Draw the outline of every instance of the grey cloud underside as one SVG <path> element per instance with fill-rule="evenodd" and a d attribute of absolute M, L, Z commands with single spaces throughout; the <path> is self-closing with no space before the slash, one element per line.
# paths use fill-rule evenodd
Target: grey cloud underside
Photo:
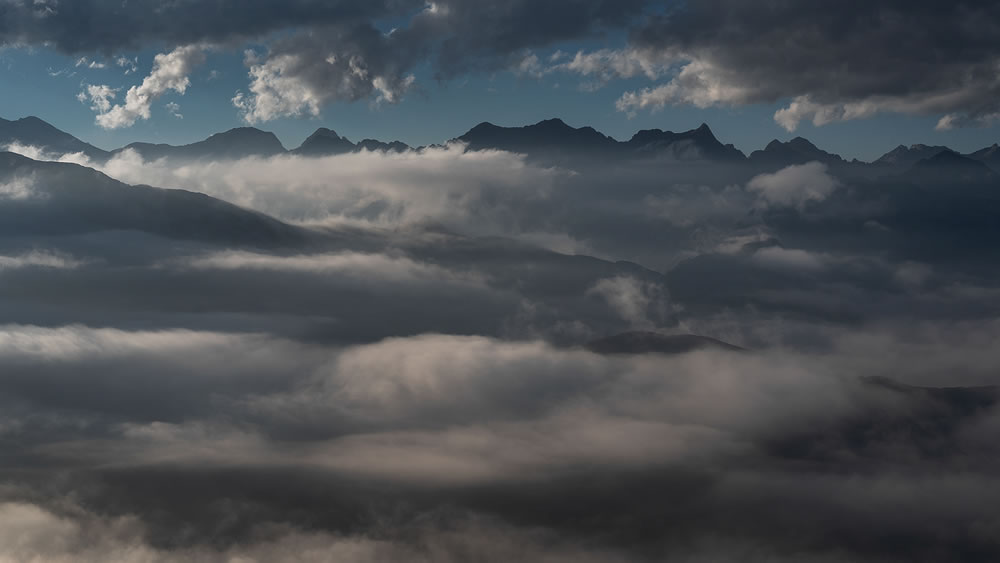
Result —
<path fill-rule="evenodd" d="M 394 104 L 416 87 L 411 73 L 425 63 L 437 79 L 446 80 L 474 72 L 519 68 L 526 61 L 533 61 L 530 73 L 579 72 L 604 84 L 616 76 L 631 77 L 641 74 L 661 82 L 621 95 L 617 108 L 629 113 L 675 104 L 736 106 L 761 103 L 788 102 L 774 117 L 784 127 L 793 131 L 804 119 L 818 125 L 888 112 L 940 116 L 939 129 L 989 124 L 1000 118 L 996 75 L 1000 16 L 994 3 L 984 0 L 947 3 L 888 0 L 834 5 L 822 2 L 774 2 L 759 7 L 740 1 L 710 0 L 674 4 L 653 0 L 504 1 L 489 4 L 468 0 L 445 0 L 429 3 L 406 0 L 316 2 L 311 0 L 234 2 L 69 2 L 8 0 L 0 5 L 0 45 L 52 45 L 63 52 L 112 56 L 124 50 L 154 46 L 213 45 L 239 49 L 252 41 L 264 48 L 246 58 L 251 81 L 232 101 L 250 124 L 287 116 L 318 115 L 328 103 L 366 99 Z M 628 34 L 627 46 L 577 54 L 576 63 L 542 62 L 533 51 L 612 34 Z M 107 118 L 108 125 L 123 126 L 128 122 Z"/>
<path fill-rule="evenodd" d="M 822 2 L 777 2 L 760 5 L 736 1 L 709 0 L 690 2 L 639 27 L 631 36 L 633 47 L 667 53 L 695 64 L 672 81 L 670 86 L 647 98 L 648 103 L 746 104 L 796 98 L 797 103 L 775 118 L 791 129 L 801 119 L 813 119 L 818 123 L 862 117 L 881 111 L 926 114 L 955 114 L 941 125 L 946 127 L 993 119 L 998 110 L 996 75 L 1000 13 L 995 3 L 986 1 L 966 1 L 957 3 L 880 1 L 833 4 Z"/>
<path fill-rule="evenodd" d="M 382 0 L 378 1 L 336 0 L 332 2 L 313 0 L 235 2 L 227 0 L 164 3 L 148 0 L 123 3 L 101 0 L 51 3 L 52 10 L 46 11 L 30 1 L 12 0 L 0 4 L 0 41 L 7 43 L 52 44 L 67 52 L 113 51 L 140 47 L 154 43 L 222 43 L 237 39 L 257 38 L 282 29 L 321 28 L 325 25 L 362 25 L 381 18 L 407 18 L 427 9 L 426 2 L 410 0 Z M 640 13 L 650 2 L 643 0 L 612 2 L 605 0 L 573 0 L 569 2 L 512 0 L 486 7 L 476 2 L 464 0 L 444 0 L 434 4 L 440 17 L 418 17 L 411 26 L 420 39 L 448 38 L 442 49 L 442 68 L 452 68 L 469 54 L 504 53 L 588 34 L 601 27 L 621 26 Z"/>
<path fill-rule="evenodd" d="M 0 43 L 53 44 L 61 50 L 72 53 L 100 52 L 109 54 L 119 51 L 139 48 L 155 43 L 183 44 L 196 43 L 222 43 L 259 37 L 280 29 L 316 25 L 324 22 L 363 21 L 419 9 L 423 3 L 403 0 L 360 2 L 349 0 L 320 1 L 314 0 L 294 0 L 287 2 L 264 0 L 245 2 L 224 0 L 208 2 L 178 2 L 166 3 L 150 0 L 134 1 L 123 3 L 110 0 L 92 0 L 54 3 L 52 11 L 40 15 L 36 4 L 16 0 L 0 4 Z"/>
<path fill-rule="evenodd" d="M 184 147 L 137 145 L 85 161 L 78 145 L 17 138 L 15 148 L 49 162 L 0 152 L 0 559 L 97 562 L 364 561 L 992 561 L 1000 551 L 996 526 L 1000 284 L 994 253 L 1000 204 L 990 148 L 967 156 L 927 147 L 899 148 L 877 164 L 846 162 L 804 140 L 772 144 L 747 158 L 730 151 L 705 128 L 679 133 L 649 131 L 621 144 L 591 130 L 552 121 L 513 130 L 484 125 L 463 136 L 469 146 L 367 151 L 327 130 L 302 149 L 287 152 L 267 133 L 241 129 Z"/>

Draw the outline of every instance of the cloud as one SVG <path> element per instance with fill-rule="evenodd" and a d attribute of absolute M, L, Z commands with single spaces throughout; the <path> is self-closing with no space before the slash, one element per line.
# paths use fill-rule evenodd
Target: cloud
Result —
<path fill-rule="evenodd" d="M 314 224 L 359 223 L 371 226 L 395 227 L 434 222 L 471 234 L 523 233 L 544 242 L 544 233 L 518 228 L 515 210 L 525 201 L 544 201 L 552 190 L 556 179 L 567 172 L 527 164 L 523 156 L 500 152 L 466 152 L 460 144 L 417 152 L 397 153 L 365 152 L 318 158 L 309 158 L 287 155 L 268 159 L 250 158 L 233 162 L 177 163 L 165 161 L 146 162 L 134 151 L 124 151 L 97 168 L 115 178 L 129 183 L 176 187 L 198 191 L 290 221 Z M 553 243 L 565 247 L 566 240 L 553 239 Z M 506 206 L 487 203 L 506 201 Z"/>
<path fill-rule="evenodd" d="M 180 105 L 175 102 L 170 102 L 165 105 L 165 109 L 172 115 L 176 118 L 183 119 L 183 115 L 179 112 L 181 111 Z"/>
<path fill-rule="evenodd" d="M 709 0 L 689 3 L 678 9 L 652 18 L 631 35 L 633 48 L 658 51 L 686 61 L 678 74 L 666 84 L 624 94 L 617 104 L 622 111 L 659 108 L 671 104 L 692 104 L 698 107 L 737 106 L 791 99 L 789 105 L 775 114 L 776 122 L 793 131 L 801 120 L 810 118 L 815 125 L 867 117 L 883 112 L 929 115 L 948 113 L 944 126 L 987 121 L 997 113 L 996 50 L 996 22 L 1000 20 L 993 4 L 978 2 L 952 6 L 933 2 L 906 3 L 884 0 L 847 8 L 816 2 L 782 3 L 759 7 L 727 0 Z M 929 58 L 914 44 L 932 45 L 937 55 Z"/>
<path fill-rule="evenodd" d="M 757 194 L 759 203 L 762 207 L 792 207 L 802 211 L 809 202 L 822 202 L 835 191 L 839 184 L 838 180 L 828 174 L 827 165 L 817 162 L 811 162 L 806 164 L 790 166 L 772 174 L 761 174 L 751 179 L 747 185 L 747 191 Z"/>
<path fill-rule="evenodd" d="M 90 99 L 92 103 L 92 109 L 98 113 L 96 123 L 104 129 L 117 129 L 131 126 L 139 119 L 149 119 L 151 106 L 154 101 L 170 90 L 183 95 L 190 83 L 189 75 L 195 67 L 203 63 L 205 59 L 205 47 L 201 45 L 189 45 L 176 48 L 172 52 L 155 55 L 152 71 L 139 86 L 132 86 L 126 93 L 124 103 L 120 105 L 112 105 L 110 100 L 115 97 L 114 90 L 107 86 L 88 86 L 87 91 L 79 96 L 81 100 Z"/>
<path fill-rule="evenodd" d="M 625 276 L 599 280 L 588 292 L 603 298 L 618 312 L 622 319 L 628 321 L 635 329 L 649 329 L 659 325 L 666 314 L 666 295 L 661 294 L 661 289 L 648 283 Z"/>
<path fill-rule="evenodd" d="M 124 56 L 120 56 L 115 59 L 115 64 L 120 67 L 125 69 L 125 74 L 127 75 L 137 71 L 138 69 L 138 56 L 131 59 Z"/>
<path fill-rule="evenodd" d="M 356 101 L 377 92 L 377 100 L 395 104 L 410 88 L 416 79 L 404 71 L 412 65 L 412 60 L 397 60 L 395 40 L 392 35 L 386 36 L 371 26 L 360 26 L 353 28 L 334 27 L 319 33 L 305 33 L 274 43 L 263 60 L 250 50 L 245 57 L 252 81 L 249 96 L 238 92 L 232 101 L 249 124 L 287 116 L 318 115 L 322 107 L 332 101 Z"/>
<path fill-rule="evenodd" d="M 5 182 L 0 182 L 0 200 L 26 200 L 35 199 L 43 196 L 36 191 L 34 187 L 34 181 L 29 177 L 15 178 Z"/>
<path fill-rule="evenodd" d="M 112 107 L 112 100 L 117 96 L 117 90 L 105 85 L 87 85 L 85 90 L 79 93 L 76 97 L 82 102 L 90 101 L 92 110 L 100 114 L 104 114 L 110 111 Z"/>
<path fill-rule="evenodd" d="M 229 251 L 184 260 L 173 264 L 189 268 L 209 270 L 213 269 L 232 270 L 267 270 L 340 275 L 364 284 L 448 284 L 476 286 L 484 285 L 485 280 L 473 273 L 454 272 L 437 266 L 417 262 L 407 257 L 346 252 L 334 254 L 280 256 L 234 251 Z"/>
<path fill-rule="evenodd" d="M 82 261 L 76 260 L 71 257 L 49 252 L 41 251 L 33 251 L 25 254 L 14 256 L 6 256 L 0 255 L 0 273 L 5 270 L 36 267 L 62 269 L 73 269 L 83 265 Z"/>
<path fill-rule="evenodd" d="M 421 63 L 432 62 L 439 78 L 447 78 L 478 70 L 495 70 L 509 67 L 514 59 L 525 60 L 523 50 L 538 46 L 547 46 L 556 41 L 589 36 L 606 25 L 621 25 L 632 15 L 640 13 L 646 1 L 635 0 L 613 3 L 602 0 L 577 0 L 572 3 L 510 1 L 486 13 L 473 3 L 462 0 L 445 0 L 427 4 L 399 28 L 385 34 L 369 22 L 332 24 L 303 32 L 272 43 L 264 58 L 250 52 L 246 60 L 252 81 L 248 93 L 238 92 L 232 100 L 248 123 L 257 123 L 285 116 L 318 115 L 325 104 L 337 101 L 355 101 L 373 96 L 375 103 L 396 103 L 416 85 L 412 70 Z M 582 61 L 570 64 L 573 69 L 593 68 L 595 64 Z M 615 69 L 625 71 L 629 63 L 619 62 Z"/>

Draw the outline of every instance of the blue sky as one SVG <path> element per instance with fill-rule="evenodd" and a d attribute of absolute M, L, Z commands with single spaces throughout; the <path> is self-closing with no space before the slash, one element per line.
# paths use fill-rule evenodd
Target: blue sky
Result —
<path fill-rule="evenodd" d="M 291 149 L 318 127 L 329 127 L 355 141 L 365 138 L 398 139 L 412 145 L 428 144 L 454 138 L 483 120 L 514 127 L 557 116 L 574 126 L 590 125 L 618 139 L 626 139 L 639 129 L 656 128 L 679 131 L 707 122 L 723 142 L 731 142 L 746 153 L 761 148 L 773 138 L 785 140 L 802 135 L 826 150 L 851 158 L 871 160 L 900 144 L 943 144 L 965 153 L 996 143 L 1000 136 L 994 127 L 978 127 L 939 131 L 934 127 L 940 115 L 918 116 L 882 113 L 872 118 L 839 122 L 817 127 L 806 121 L 792 134 L 777 126 L 772 115 L 788 102 L 699 109 L 690 105 L 669 105 L 658 111 L 641 111 L 632 118 L 614 107 L 623 92 L 656 85 L 646 77 L 615 80 L 594 91 L 582 88 L 586 81 L 578 76 L 560 72 L 540 78 L 520 76 L 511 71 L 479 72 L 444 81 L 436 80 L 428 63 L 415 68 L 416 86 L 400 102 L 376 104 L 370 100 L 328 103 L 318 117 L 286 117 L 255 125 L 274 132 Z M 37 48 L 8 48 L 0 53 L 0 115 L 9 120 L 33 114 L 84 140 L 108 149 L 139 141 L 181 144 L 200 140 L 213 133 L 245 125 L 230 99 L 239 90 L 246 91 L 249 81 L 242 49 L 210 52 L 206 63 L 195 70 L 186 93 L 169 92 L 153 103 L 151 120 L 139 120 L 131 127 L 106 131 L 95 123 L 95 113 L 75 96 L 88 84 L 107 84 L 124 92 L 149 74 L 157 49 L 120 53 L 116 57 L 88 59 L 104 64 L 105 68 L 89 68 L 75 57 Z M 137 61 L 136 71 L 128 73 L 113 60 L 120 55 Z M 603 42 L 575 43 L 570 48 L 588 51 L 606 46 Z M 166 107 L 168 103 L 178 103 L 183 119 L 172 116 Z"/>

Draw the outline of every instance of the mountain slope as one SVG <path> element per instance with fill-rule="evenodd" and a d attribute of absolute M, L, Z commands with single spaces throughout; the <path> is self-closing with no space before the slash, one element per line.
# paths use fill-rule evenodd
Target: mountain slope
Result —
<path fill-rule="evenodd" d="M 954 152 L 946 151 L 929 158 L 923 159 L 914 164 L 911 168 L 899 176 L 906 181 L 921 185 L 937 185 L 944 186 L 956 184 L 967 184 L 984 185 L 1000 183 L 1000 175 L 982 162 L 959 154 Z"/>
<path fill-rule="evenodd" d="M 921 160 L 933 157 L 943 152 L 954 152 L 950 148 L 943 146 L 931 146 L 920 144 L 915 144 L 908 147 L 901 145 L 892 150 L 873 162 L 876 165 L 896 166 L 902 168 L 907 168 L 912 166 Z"/>
<path fill-rule="evenodd" d="M 994 144 L 991 146 L 980 150 L 967 155 L 970 158 L 983 163 L 990 167 L 994 171 L 1000 173 L 1000 145 Z"/>
<path fill-rule="evenodd" d="M 35 161 L 14 153 L 0 153 L 0 187 L 7 186 L 0 198 L 0 235 L 66 235 L 105 231 L 134 230 L 171 238 L 195 240 L 237 246 L 281 246 L 301 243 L 308 237 L 305 231 L 259 213 L 247 210 L 200 193 L 124 184 L 94 170 L 73 164 Z"/>
<path fill-rule="evenodd" d="M 556 152 L 560 153 L 568 151 L 583 152 L 610 151 L 616 149 L 619 142 L 602 134 L 590 127 L 574 128 L 559 119 L 551 119 L 522 127 L 502 127 L 486 122 L 480 124 L 456 139 L 467 144 L 470 151 L 494 149 L 522 153 Z"/>
<path fill-rule="evenodd" d="M 817 161 L 832 166 L 845 165 L 846 161 L 838 155 L 821 150 L 805 138 L 797 137 L 784 143 L 774 139 L 762 150 L 754 151 L 749 158 L 750 162 L 757 166 L 767 168 L 777 168 Z"/>
<path fill-rule="evenodd" d="M 715 137 L 708 125 L 703 123 L 699 128 L 680 133 L 656 129 L 639 131 L 628 141 L 623 144 L 629 152 L 637 156 L 651 156 L 666 157 L 677 160 L 713 160 L 737 162 L 745 160 L 747 156 L 730 144 L 724 145 Z"/>
<path fill-rule="evenodd" d="M 176 146 L 164 144 L 133 143 L 115 151 L 114 155 L 129 149 L 136 151 L 146 160 L 165 158 L 180 160 L 231 160 L 254 156 L 266 157 L 286 153 L 285 149 L 275 135 L 255 128 L 243 127 L 216 134 L 202 141 L 186 145 Z"/>
<path fill-rule="evenodd" d="M 294 154 L 304 156 L 324 156 L 348 153 L 352 152 L 356 150 L 356 145 L 346 138 L 340 136 L 333 130 L 326 128 L 319 128 L 312 134 L 297 148 L 290 152 Z"/>
<path fill-rule="evenodd" d="M 0 149 L 13 143 L 36 147 L 53 154 L 82 153 L 92 160 L 102 161 L 107 159 L 110 153 L 84 142 L 36 117 L 31 116 L 13 121 L 0 118 Z"/>

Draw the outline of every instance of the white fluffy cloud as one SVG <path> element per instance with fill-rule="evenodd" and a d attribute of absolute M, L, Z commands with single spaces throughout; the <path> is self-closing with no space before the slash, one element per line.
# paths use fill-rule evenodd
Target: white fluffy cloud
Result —
<path fill-rule="evenodd" d="M 129 127 L 140 119 L 149 119 L 152 103 L 170 90 L 183 95 L 190 84 L 189 76 L 193 69 L 204 62 L 206 46 L 200 45 L 188 45 L 175 48 L 172 52 L 155 55 L 152 71 L 140 85 L 128 88 L 123 104 L 112 105 L 111 100 L 115 98 L 115 91 L 106 85 L 90 86 L 78 96 L 82 100 L 90 100 L 93 110 L 98 112 L 96 122 L 105 129 L 115 129 Z"/>
<path fill-rule="evenodd" d="M 749 192 L 757 194 L 759 205 L 765 207 L 793 207 L 802 211 L 808 202 L 823 201 L 833 193 L 838 186 L 838 181 L 827 172 L 827 165 L 817 162 L 812 162 L 801 165 L 792 165 L 772 174 L 762 174 L 751 179 L 747 186 Z"/>
<path fill-rule="evenodd" d="M 355 30 L 333 30 L 326 34 L 311 34 L 307 36 L 291 38 L 274 46 L 268 54 L 262 57 L 251 51 L 247 51 L 245 60 L 251 80 L 248 93 L 237 92 L 232 101 L 246 122 L 251 124 L 268 121 L 281 117 L 307 115 L 318 116 L 323 106 L 332 101 L 356 101 L 375 93 L 375 103 L 397 103 L 415 83 L 413 74 L 404 74 L 385 52 L 392 39 L 377 35 L 364 28 Z"/>

